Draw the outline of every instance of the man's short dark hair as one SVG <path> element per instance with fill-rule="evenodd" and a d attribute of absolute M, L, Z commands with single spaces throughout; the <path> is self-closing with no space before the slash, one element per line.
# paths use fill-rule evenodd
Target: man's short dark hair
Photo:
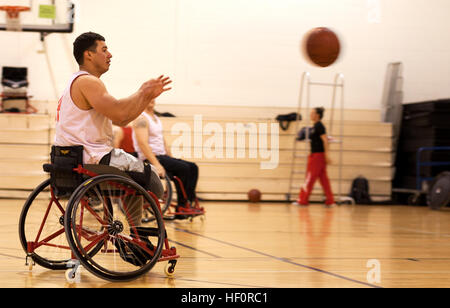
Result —
<path fill-rule="evenodd" d="M 315 112 L 318 114 L 320 119 L 322 120 L 324 116 L 325 110 L 325 108 L 321 107 L 317 107 L 319 108 L 315 108 Z"/>
<path fill-rule="evenodd" d="M 73 43 L 74 48 L 73 50 L 74 56 L 78 64 L 80 65 L 84 64 L 84 52 L 88 50 L 91 51 L 95 51 L 97 47 L 97 41 L 105 41 L 105 39 L 102 35 L 92 32 L 82 33 Z"/>

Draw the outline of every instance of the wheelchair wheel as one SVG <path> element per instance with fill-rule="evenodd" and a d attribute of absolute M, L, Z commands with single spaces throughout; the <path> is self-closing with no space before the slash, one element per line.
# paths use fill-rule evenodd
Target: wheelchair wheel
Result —
<path fill-rule="evenodd" d="M 163 181 L 164 189 L 164 194 L 161 200 L 159 200 L 161 208 L 162 216 L 166 213 L 170 206 L 172 201 L 173 195 L 173 190 L 172 183 L 167 173 Z M 154 215 L 151 208 L 150 204 L 144 204 L 144 212 L 142 222 L 144 223 L 148 223 L 153 221 L 154 219 Z"/>
<path fill-rule="evenodd" d="M 53 270 L 63 270 L 67 269 L 67 264 L 71 257 L 71 250 L 66 241 L 64 225 L 64 217 L 67 201 L 53 196 L 49 179 L 40 185 L 34 190 L 25 203 L 20 217 L 19 226 L 19 235 L 22 246 L 28 257 L 41 266 Z"/>
<path fill-rule="evenodd" d="M 85 269 L 100 278 L 111 281 L 129 281 L 138 278 L 153 268 L 161 255 L 165 238 L 165 232 L 163 220 L 157 204 L 148 193 L 139 185 L 133 181 L 124 177 L 113 175 L 102 175 L 87 181 L 76 190 L 69 201 L 65 217 L 65 223 L 67 240 L 73 252 Z M 142 220 L 143 204 L 149 204 L 152 221 L 151 225 L 144 228 L 138 226 Z M 95 247 L 102 246 L 98 252 L 92 253 Z"/>

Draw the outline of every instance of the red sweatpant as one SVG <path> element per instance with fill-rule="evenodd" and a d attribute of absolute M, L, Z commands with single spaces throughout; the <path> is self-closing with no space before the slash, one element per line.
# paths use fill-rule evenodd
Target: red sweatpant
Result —
<path fill-rule="evenodd" d="M 314 187 L 316 180 L 319 179 L 322 187 L 326 196 L 326 205 L 331 205 L 335 203 L 334 198 L 329 179 L 327 173 L 325 154 L 323 153 L 314 153 L 309 156 L 308 161 L 306 180 L 305 184 L 302 187 L 299 196 L 299 203 L 303 205 L 308 205 L 310 195 Z"/>

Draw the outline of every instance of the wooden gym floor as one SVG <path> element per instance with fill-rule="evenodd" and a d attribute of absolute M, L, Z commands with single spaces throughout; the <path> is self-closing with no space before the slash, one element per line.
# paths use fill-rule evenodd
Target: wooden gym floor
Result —
<path fill-rule="evenodd" d="M 131 283 L 110 283 L 97 278 L 83 270 L 80 283 L 71 286 L 67 283 L 63 272 L 48 271 L 36 265 L 31 272 L 25 264 L 25 255 L 18 240 L 18 221 L 23 201 L 0 200 L 0 288 L 15 287 L 78 287 L 83 288 L 104 287 L 197 288 L 304 288 L 341 287 L 345 288 L 388 287 L 450 287 L 450 211 L 433 212 L 424 207 L 388 206 L 345 206 L 329 209 L 314 204 L 309 208 L 300 208 L 287 204 L 276 204 L 218 203 L 206 202 L 202 204 L 207 210 L 207 219 L 203 222 L 198 219 L 191 223 L 187 221 L 167 223 L 167 230 L 172 243 L 181 255 L 174 279 L 165 278 L 164 269 L 165 263 L 157 264 L 149 274 Z M 379 266 L 380 282 L 368 281 L 368 272 L 374 270 L 368 260 L 376 260 Z"/>

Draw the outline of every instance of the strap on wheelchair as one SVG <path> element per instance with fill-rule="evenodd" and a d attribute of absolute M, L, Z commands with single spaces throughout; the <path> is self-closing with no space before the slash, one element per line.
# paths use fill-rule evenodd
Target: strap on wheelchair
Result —
<path fill-rule="evenodd" d="M 63 172 L 73 172 L 73 168 L 70 166 L 59 166 L 51 164 L 44 164 L 43 167 L 44 172 L 48 173 Z"/>

